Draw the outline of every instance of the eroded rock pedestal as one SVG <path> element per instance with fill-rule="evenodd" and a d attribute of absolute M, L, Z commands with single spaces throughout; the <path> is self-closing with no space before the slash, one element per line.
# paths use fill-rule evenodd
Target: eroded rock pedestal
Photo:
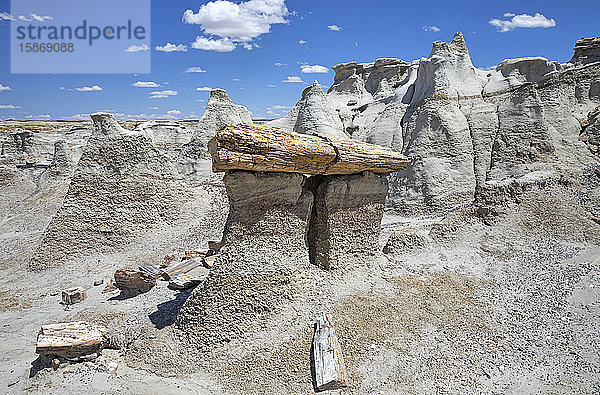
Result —
<path fill-rule="evenodd" d="M 324 269 L 350 269 L 359 265 L 368 265 L 379 250 L 378 242 L 387 186 L 386 176 L 368 172 L 357 174 L 307 177 L 296 173 L 270 173 L 243 171 L 232 171 L 225 175 L 224 180 L 230 204 L 230 210 L 224 233 L 224 245 L 204 286 L 196 289 L 183 306 L 178 319 L 178 325 L 195 345 L 202 348 L 214 343 L 222 343 L 243 335 L 252 324 L 260 322 L 264 315 L 276 311 L 280 304 L 293 298 L 299 286 L 299 279 L 313 263 Z"/>
<path fill-rule="evenodd" d="M 315 201 L 312 220 L 308 235 L 311 256 L 313 263 L 325 269 L 349 268 L 368 264 L 379 251 L 378 243 L 381 223 L 388 187 L 387 179 L 384 175 L 367 172 L 358 174 L 348 175 L 322 176 L 317 178 L 315 190 Z"/>
<path fill-rule="evenodd" d="M 94 130 L 82 154 L 61 207 L 48 226 L 29 266 L 34 270 L 40 270 L 52 266 L 56 266 L 76 257 L 95 252 L 110 253 L 122 249 L 124 244 L 150 227 L 172 222 L 178 217 L 180 204 L 190 198 L 188 193 L 178 179 L 167 157 L 159 152 L 145 133 L 123 129 L 111 114 L 99 113 L 91 115 L 94 125 Z M 61 146 L 57 145 L 55 166 L 57 170 L 67 159 L 60 154 Z"/>
<path fill-rule="evenodd" d="M 306 186 L 306 177 L 300 174 L 288 173 L 258 173 L 243 171 L 234 171 L 225 175 L 224 179 L 230 203 L 230 210 L 224 234 L 225 243 L 204 286 L 196 288 L 182 308 L 177 323 L 193 343 L 201 347 L 224 342 L 244 334 L 246 329 L 264 315 L 273 311 L 282 302 L 292 297 L 297 286 L 297 279 L 309 266 L 309 254 L 305 238 L 313 202 L 313 194 Z"/>
<path fill-rule="evenodd" d="M 409 161 L 399 153 L 376 146 L 340 137 L 322 135 L 310 136 L 253 125 L 239 125 L 222 128 L 211 141 L 209 147 L 213 162 L 213 171 L 226 171 L 224 182 L 229 200 L 230 209 L 223 236 L 224 245 L 204 286 L 196 288 L 182 308 L 177 322 L 178 326 L 194 345 L 201 348 L 239 338 L 255 325 L 265 321 L 265 315 L 278 311 L 280 305 L 293 299 L 312 264 L 324 269 L 350 270 L 359 266 L 367 266 L 379 251 L 378 240 L 388 185 L 386 177 L 391 172 L 405 167 Z"/>

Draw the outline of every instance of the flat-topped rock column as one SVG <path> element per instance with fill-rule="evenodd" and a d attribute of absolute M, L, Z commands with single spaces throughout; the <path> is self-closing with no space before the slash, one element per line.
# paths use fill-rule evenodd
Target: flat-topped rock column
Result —
<path fill-rule="evenodd" d="M 362 265 L 368 265 L 379 252 L 379 240 L 381 223 L 388 187 L 386 175 L 372 173 L 367 171 L 359 174 L 347 175 L 322 176 L 316 185 L 313 215 L 308 234 L 311 259 L 313 263 L 325 269 L 345 269 Z"/>
<path fill-rule="evenodd" d="M 232 171 L 225 175 L 224 180 L 230 204 L 230 211 L 224 233 L 224 244 L 205 284 L 197 288 L 183 306 L 178 319 L 178 326 L 185 331 L 189 339 L 200 347 L 207 344 L 225 342 L 244 334 L 249 325 L 260 320 L 263 315 L 275 311 L 280 303 L 290 299 L 295 291 L 297 277 L 308 269 L 310 264 L 306 236 L 313 199 L 311 191 L 305 187 L 306 177 L 300 174 L 286 173 L 257 173 L 245 171 Z"/>

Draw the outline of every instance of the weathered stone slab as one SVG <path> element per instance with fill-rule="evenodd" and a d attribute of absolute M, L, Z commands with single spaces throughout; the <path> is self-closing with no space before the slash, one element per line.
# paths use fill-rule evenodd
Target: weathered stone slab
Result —
<path fill-rule="evenodd" d="M 47 325 L 42 326 L 37 338 L 35 353 L 42 355 L 52 355 L 67 358 L 74 358 L 99 352 L 102 348 L 104 343 L 106 330 L 104 327 L 93 325 L 82 321 Z"/>
<path fill-rule="evenodd" d="M 318 319 L 315 325 L 315 331 L 313 339 L 313 360 L 315 368 L 315 386 L 318 391 L 331 390 L 339 389 L 347 386 L 347 374 L 341 349 L 333 324 L 333 318 L 330 314 L 325 314 Z"/>

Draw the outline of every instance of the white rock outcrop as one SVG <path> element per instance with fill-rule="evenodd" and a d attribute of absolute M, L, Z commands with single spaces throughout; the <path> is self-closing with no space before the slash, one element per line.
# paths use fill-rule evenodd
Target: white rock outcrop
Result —
<path fill-rule="evenodd" d="M 213 89 L 203 115 L 198 122 L 190 141 L 183 147 L 177 161 L 177 169 L 184 177 L 196 178 L 205 176 L 207 168 L 206 163 L 202 161 L 210 158 L 208 151 L 207 143 L 223 125 L 248 124 L 253 124 L 250 112 L 244 106 L 236 104 L 231 100 L 224 89 Z"/>
<path fill-rule="evenodd" d="M 372 63 L 350 62 L 334 66 L 335 75 L 334 82 L 326 95 L 343 125 L 343 131 L 355 139 L 386 146 L 403 153 L 413 160 L 408 170 L 390 175 L 388 207 L 404 214 L 441 211 L 472 202 L 478 189 L 490 182 L 495 183 L 521 177 L 534 172 L 557 172 L 575 175 L 587 166 L 599 164 L 594 144 L 587 144 L 581 139 L 594 139 L 594 126 L 584 137 L 581 124 L 592 110 L 600 104 L 600 38 L 581 39 L 577 42 L 573 58 L 568 65 L 538 57 L 506 59 L 491 71 L 480 70 L 473 65 L 463 36 L 459 31 L 449 43 L 435 42 L 429 56 L 409 63 L 398 59 L 380 59 Z M 311 116 L 311 125 L 327 125 L 338 124 L 330 118 L 334 114 L 326 99 L 319 95 L 319 101 L 314 101 Z M 293 111 L 280 120 L 273 121 L 272 125 L 287 128 L 298 123 L 302 99 Z"/>
<path fill-rule="evenodd" d="M 156 148 L 145 133 L 123 129 L 111 114 L 97 113 L 91 115 L 95 127 L 78 163 L 62 205 L 49 224 L 30 264 L 30 268 L 37 270 L 58 265 L 71 259 L 95 252 L 109 253 L 124 248 L 125 243 L 152 226 L 172 222 L 178 217 L 181 204 L 192 198 L 178 178 L 170 159 Z"/>

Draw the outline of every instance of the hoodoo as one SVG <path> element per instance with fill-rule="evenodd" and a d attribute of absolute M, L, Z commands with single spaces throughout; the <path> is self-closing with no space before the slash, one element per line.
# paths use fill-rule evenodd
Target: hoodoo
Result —
<path fill-rule="evenodd" d="M 382 147 L 336 136 L 287 132 L 276 128 L 253 125 L 239 125 L 223 127 L 209 143 L 214 172 L 227 171 L 224 180 L 230 205 L 230 210 L 223 237 L 225 244 L 205 284 L 194 291 L 183 307 L 177 324 L 199 348 L 207 344 L 226 342 L 245 333 L 249 325 L 277 309 L 281 302 L 292 298 L 298 287 L 298 279 L 311 263 L 325 270 L 348 270 L 370 264 L 378 252 L 378 241 L 387 188 L 386 174 L 406 168 L 408 161 L 403 155 Z"/>

